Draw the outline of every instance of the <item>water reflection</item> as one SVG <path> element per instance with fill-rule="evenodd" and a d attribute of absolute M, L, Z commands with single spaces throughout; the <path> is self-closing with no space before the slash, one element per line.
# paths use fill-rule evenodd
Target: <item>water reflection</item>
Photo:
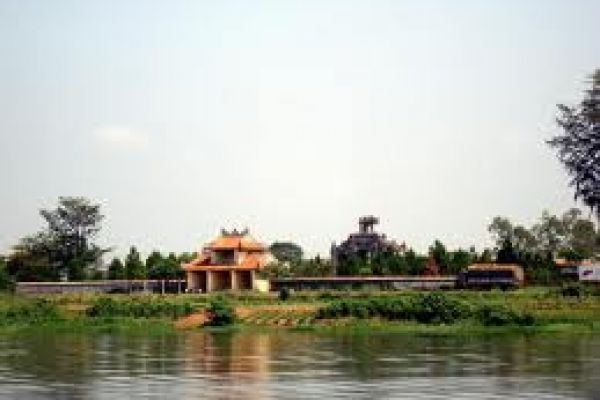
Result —
<path fill-rule="evenodd" d="M 600 398 L 600 335 L 517 335 L 432 337 L 387 334 L 355 335 L 324 335 L 279 331 L 270 333 L 247 332 L 225 333 L 194 332 L 176 335 L 77 335 L 41 332 L 12 337 L 0 337 L 0 397 L 7 398 L 162 398 L 175 396 L 182 398 L 268 399 L 273 398 L 482 398 Z"/>

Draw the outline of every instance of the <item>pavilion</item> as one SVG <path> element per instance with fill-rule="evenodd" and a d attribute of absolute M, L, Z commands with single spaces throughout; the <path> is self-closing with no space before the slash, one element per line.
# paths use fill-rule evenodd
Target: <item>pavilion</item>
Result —
<path fill-rule="evenodd" d="M 220 236 L 205 246 L 200 252 L 197 258 L 181 266 L 186 272 L 188 292 L 209 292 L 223 290 L 247 290 L 256 289 L 256 272 L 264 267 L 269 262 L 270 254 L 266 246 L 252 238 L 247 229 L 240 232 L 234 229 L 233 231 L 222 230 Z"/>

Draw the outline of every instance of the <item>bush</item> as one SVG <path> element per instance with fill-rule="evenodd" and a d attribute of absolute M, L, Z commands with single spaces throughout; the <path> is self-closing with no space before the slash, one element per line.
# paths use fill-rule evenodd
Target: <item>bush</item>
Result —
<path fill-rule="evenodd" d="M 279 299 L 279 300 L 284 301 L 288 300 L 291 295 L 291 291 L 289 288 L 285 288 L 285 287 L 280 290 L 278 295 Z"/>
<path fill-rule="evenodd" d="M 235 311 L 233 307 L 229 301 L 225 298 L 221 297 L 217 297 L 211 301 L 209 306 L 208 311 L 210 315 L 210 321 L 207 325 L 216 326 L 225 326 L 233 324 L 235 321 Z"/>
<path fill-rule="evenodd" d="M 477 317 L 482 324 L 488 326 L 502 326 L 509 325 L 530 326 L 535 324 L 535 318 L 530 313 L 518 313 L 504 306 L 498 305 L 484 305 L 477 311 Z"/>
<path fill-rule="evenodd" d="M 176 302 L 166 298 L 160 297 L 126 297 L 121 299 L 117 299 L 113 297 L 103 296 L 97 298 L 87 310 L 87 315 L 91 317 L 121 317 L 144 318 L 155 318 L 164 317 L 177 318 L 192 313 L 195 309 L 195 305 L 190 302 Z"/>
<path fill-rule="evenodd" d="M 334 301 L 318 310 L 316 317 L 320 319 L 351 317 L 362 319 L 378 317 L 390 320 L 411 320 L 427 324 L 454 323 L 458 321 L 472 318 L 488 326 L 516 325 L 525 326 L 533 325 L 536 321 L 530 313 L 519 313 L 501 305 L 483 305 L 478 308 L 456 298 L 442 293 L 433 292 L 424 294 L 420 293 L 409 297 L 383 297 L 367 299 L 351 299 Z"/>
<path fill-rule="evenodd" d="M 422 323 L 452 323 L 460 319 L 464 319 L 470 317 L 470 311 L 468 306 L 460 301 L 440 293 L 433 292 L 417 296 L 413 301 L 411 313 L 412 318 Z"/>
<path fill-rule="evenodd" d="M 56 305 L 45 299 L 34 299 L 36 300 L 17 301 L 11 302 L 5 305 L 0 311 L 0 322 L 5 324 L 22 322 L 31 323 L 36 323 L 45 321 L 58 320 L 62 318 Z"/>
<path fill-rule="evenodd" d="M 562 296 L 565 297 L 579 297 L 581 296 L 583 291 L 580 284 L 574 283 L 572 284 L 563 285 L 561 292 Z"/>

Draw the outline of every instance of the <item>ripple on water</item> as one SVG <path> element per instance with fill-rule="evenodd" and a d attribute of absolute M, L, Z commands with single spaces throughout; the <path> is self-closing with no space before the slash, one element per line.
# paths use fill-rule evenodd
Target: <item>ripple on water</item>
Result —
<path fill-rule="evenodd" d="M 406 335 L 332 336 L 293 332 L 259 333 L 240 333 L 235 334 L 199 333 L 163 337 L 71 335 L 54 334 L 50 337 L 20 337 L 0 338 L 0 398 L 46 399 L 57 398 L 113 399 L 120 398 L 296 399 L 424 399 L 449 398 L 532 399 L 600 398 L 600 384 L 596 375 L 600 367 L 600 337 L 574 336 L 567 340 L 544 336 L 534 337 L 508 336 L 471 338 L 467 340 L 441 337 L 418 338 Z"/>

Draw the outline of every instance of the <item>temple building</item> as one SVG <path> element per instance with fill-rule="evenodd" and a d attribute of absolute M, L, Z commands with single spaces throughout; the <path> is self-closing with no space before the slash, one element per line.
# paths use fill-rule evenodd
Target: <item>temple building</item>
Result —
<path fill-rule="evenodd" d="M 370 215 L 359 218 L 359 232 L 350 234 L 347 239 L 339 245 L 333 243 L 331 247 L 331 257 L 334 270 L 342 263 L 354 257 L 369 261 L 376 253 L 387 252 L 401 252 L 405 251 L 405 243 L 398 245 L 395 241 L 387 239 L 385 234 L 377 233 L 373 227 L 379 223 L 379 219 L 374 216 Z"/>
<path fill-rule="evenodd" d="M 188 292 L 209 292 L 221 290 L 248 290 L 257 288 L 256 272 L 264 267 L 270 260 L 270 254 L 266 246 L 251 237 L 247 229 L 240 232 L 234 230 L 230 232 L 222 230 L 220 236 L 205 246 L 200 252 L 197 258 L 189 263 L 181 265 L 186 272 Z"/>

